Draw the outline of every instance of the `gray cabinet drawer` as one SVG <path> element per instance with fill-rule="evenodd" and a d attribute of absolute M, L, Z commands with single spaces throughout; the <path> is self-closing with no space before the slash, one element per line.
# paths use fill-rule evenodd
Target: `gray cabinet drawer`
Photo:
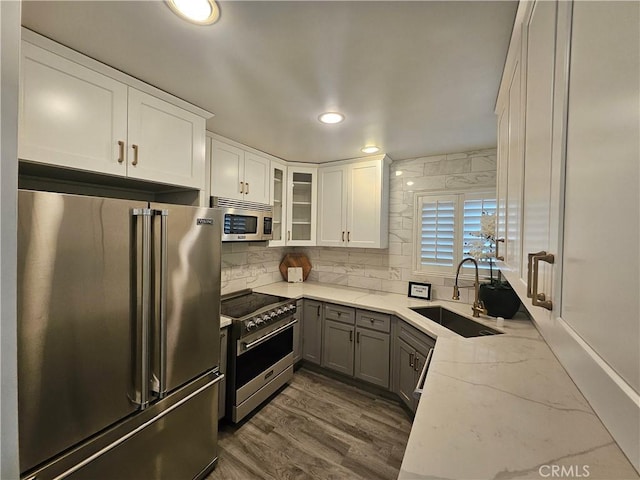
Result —
<path fill-rule="evenodd" d="M 383 332 L 390 332 L 390 323 L 391 325 L 390 315 L 363 310 L 356 310 L 356 324 L 358 327 L 362 327 Z"/>
<path fill-rule="evenodd" d="M 348 307 L 332 304 L 326 303 L 324 310 L 324 318 L 328 320 L 332 320 L 352 325 L 355 324 L 355 308 Z"/>

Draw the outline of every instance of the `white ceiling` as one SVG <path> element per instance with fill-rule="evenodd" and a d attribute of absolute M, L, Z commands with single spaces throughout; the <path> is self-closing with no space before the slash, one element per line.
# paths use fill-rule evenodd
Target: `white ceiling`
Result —
<path fill-rule="evenodd" d="M 366 144 L 377 144 L 395 160 L 496 146 L 496 124 L 493 109 L 516 9 L 517 2 L 340 1 L 242 1 L 220 2 L 221 17 L 215 25 L 205 27 L 188 24 L 173 14 L 163 1 L 54 1 L 23 1 L 23 25 L 48 37 L 210 111 L 216 115 L 206 123 L 209 130 L 290 161 L 321 162 L 363 156 L 359 149 Z M 347 119 L 339 125 L 322 125 L 316 119 L 325 110 L 339 110 Z"/>

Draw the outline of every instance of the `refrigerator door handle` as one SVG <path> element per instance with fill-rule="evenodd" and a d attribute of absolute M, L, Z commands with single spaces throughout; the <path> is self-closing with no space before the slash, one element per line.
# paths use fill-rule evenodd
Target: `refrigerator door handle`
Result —
<path fill-rule="evenodd" d="M 146 409 L 149 403 L 150 364 L 149 366 L 150 351 L 149 347 L 151 308 L 151 292 L 152 271 L 151 258 L 152 244 L 151 231 L 152 227 L 151 223 L 152 209 L 133 209 L 133 217 L 142 219 L 142 238 L 140 251 L 141 255 L 140 267 L 141 271 L 137 272 L 141 293 L 140 315 L 138 317 L 136 309 L 137 333 L 134 364 L 136 370 L 134 374 L 134 397 L 132 401 L 139 406 L 141 410 Z"/>
<path fill-rule="evenodd" d="M 167 230 L 168 224 L 167 220 L 168 210 L 158 210 L 154 213 L 160 216 L 161 224 L 160 239 L 161 243 L 160 274 L 160 283 L 159 334 L 159 385 L 158 394 L 159 398 L 165 397 L 167 392 L 167 293 L 168 271 L 168 234 Z"/>

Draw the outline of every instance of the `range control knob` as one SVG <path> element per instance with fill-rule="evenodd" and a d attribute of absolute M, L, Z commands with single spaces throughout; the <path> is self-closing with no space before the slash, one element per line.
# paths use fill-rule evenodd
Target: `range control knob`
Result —
<path fill-rule="evenodd" d="M 255 325 L 258 326 L 262 325 L 264 322 L 265 321 L 261 318 L 256 318 L 255 321 Z"/>
<path fill-rule="evenodd" d="M 277 315 L 282 315 L 285 311 L 286 313 L 286 307 L 285 305 L 284 310 L 280 308 L 274 313 Z"/>
<path fill-rule="evenodd" d="M 246 325 L 246 329 L 249 331 L 255 328 L 256 327 L 256 323 L 253 321 L 249 321 Z"/>
<path fill-rule="evenodd" d="M 278 311 L 274 311 L 270 312 L 269 316 L 271 320 L 272 319 L 277 318 L 277 317 L 281 312 L 279 309 Z"/>
<path fill-rule="evenodd" d="M 265 323 L 269 321 L 270 321 L 270 316 L 267 314 L 266 314 L 262 316 L 262 322 Z"/>

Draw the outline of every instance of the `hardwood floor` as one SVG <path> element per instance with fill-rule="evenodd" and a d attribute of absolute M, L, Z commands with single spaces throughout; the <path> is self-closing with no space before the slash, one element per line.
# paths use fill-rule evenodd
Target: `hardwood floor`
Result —
<path fill-rule="evenodd" d="M 292 382 L 267 404 L 241 425 L 221 425 L 219 444 L 219 464 L 206 480 L 251 479 L 397 479 L 412 422 L 399 404 L 302 368 L 297 371 Z"/>

